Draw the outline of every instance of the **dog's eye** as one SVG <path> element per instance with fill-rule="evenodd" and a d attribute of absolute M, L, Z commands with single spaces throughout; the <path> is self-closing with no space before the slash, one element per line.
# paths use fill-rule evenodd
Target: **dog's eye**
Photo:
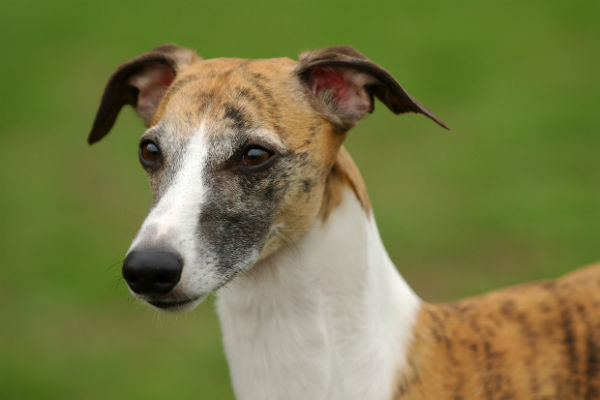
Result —
<path fill-rule="evenodd" d="M 258 167 L 263 165 L 271 158 L 272 154 L 268 151 L 260 147 L 251 147 L 246 150 L 243 155 L 243 164 L 248 167 Z"/>
<path fill-rule="evenodd" d="M 149 140 L 143 140 L 140 145 L 139 157 L 141 162 L 145 167 L 152 168 L 157 166 L 161 159 L 161 152 L 158 146 L 153 142 Z"/>

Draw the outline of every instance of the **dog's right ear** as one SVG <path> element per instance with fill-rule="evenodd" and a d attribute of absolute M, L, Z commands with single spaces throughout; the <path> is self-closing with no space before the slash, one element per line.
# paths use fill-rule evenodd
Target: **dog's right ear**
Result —
<path fill-rule="evenodd" d="M 108 81 L 87 142 L 91 145 L 103 138 L 111 129 L 122 107 L 127 104 L 134 106 L 146 125 L 149 125 L 161 99 L 181 68 L 202 59 L 195 52 L 172 44 L 164 44 L 119 66 Z"/>

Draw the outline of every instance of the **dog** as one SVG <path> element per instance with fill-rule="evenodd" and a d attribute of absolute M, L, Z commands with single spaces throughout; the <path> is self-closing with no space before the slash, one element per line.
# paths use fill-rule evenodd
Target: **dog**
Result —
<path fill-rule="evenodd" d="M 109 79 L 88 140 L 92 144 L 103 138 L 111 129 L 123 105 L 133 105 L 147 127 L 140 140 L 139 157 L 153 191 L 153 203 L 124 260 L 122 273 L 133 295 L 159 309 L 170 311 L 190 310 L 214 291 L 235 393 L 239 399 L 477 399 L 600 399 L 600 263 L 556 280 L 522 285 L 449 304 L 433 304 L 422 301 L 401 277 L 385 251 L 377 229 L 363 180 L 343 144 L 349 129 L 374 108 L 374 96 L 395 113 L 421 113 L 446 129 L 445 124 L 406 92 L 388 72 L 351 47 L 341 46 L 301 53 L 298 61 L 285 58 L 256 60 L 225 58 L 204 60 L 193 51 L 168 43 L 122 64 Z"/>

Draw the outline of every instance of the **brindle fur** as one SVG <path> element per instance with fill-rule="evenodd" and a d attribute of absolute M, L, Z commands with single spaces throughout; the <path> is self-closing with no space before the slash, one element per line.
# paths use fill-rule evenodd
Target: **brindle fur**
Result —
<path fill-rule="evenodd" d="M 443 400 L 474 399 L 497 400 L 588 400 L 600 398 L 600 263 L 552 281 L 524 284 L 450 304 L 425 304 L 415 327 L 408 367 L 401 372 L 395 400 L 430 399 Z"/>

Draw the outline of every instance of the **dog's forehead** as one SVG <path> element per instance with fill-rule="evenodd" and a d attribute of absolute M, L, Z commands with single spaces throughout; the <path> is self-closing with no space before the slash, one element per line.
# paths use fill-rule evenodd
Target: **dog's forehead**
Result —
<path fill-rule="evenodd" d="M 294 76 L 295 61 L 283 58 L 278 59 L 253 60 L 226 58 L 220 58 L 198 62 L 183 69 L 163 97 L 151 125 L 175 126 L 177 135 L 188 135 L 196 132 L 199 125 L 208 121 L 210 126 L 217 129 L 210 129 L 208 133 L 226 132 L 228 127 L 237 130 L 268 129 L 280 134 L 284 130 L 285 118 L 283 114 L 302 106 L 299 102 L 299 82 Z"/>

